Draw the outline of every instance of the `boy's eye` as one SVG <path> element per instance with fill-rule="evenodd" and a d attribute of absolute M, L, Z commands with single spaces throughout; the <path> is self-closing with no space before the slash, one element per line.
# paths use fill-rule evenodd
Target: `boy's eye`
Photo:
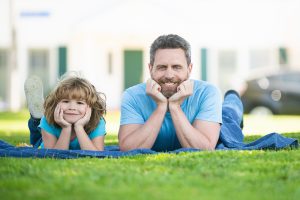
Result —
<path fill-rule="evenodd" d="M 62 100 L 63 103 L 68 103 L 70 101 L 68 100 Z"/>
<path fill-rule="evenodd" d="M 77 104 L 81 104 L 81 105 L 86 103 L 82 101 L 78 101 Z"/>

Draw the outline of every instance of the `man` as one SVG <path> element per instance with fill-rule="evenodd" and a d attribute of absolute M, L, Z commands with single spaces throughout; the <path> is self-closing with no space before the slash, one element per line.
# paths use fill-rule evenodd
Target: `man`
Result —
<path fill-rule="evenodd" d="M 120 149 L 124 151 L 139 148 L 150 148 L 157 151 L 165 151 L 177 149 L 183 147 L 188 147 L 206 150 L 211 150 L 215 149 L 219 136 L 222 119 L 222 102 L 220 93 L 218 89 L 212 85 L 204 81 L 190 80 L 189 77 L 192 70 L 191 55 L 190 45 L 186 40 L 177 35 L 164 35 L 157 38 L 151 46 L 150 53 L 150 60 L 149 69 L 151 77 L 146 83 L 141 83 L 126 90 L 123 95 L 121 110 L 121 123 L 119 131 L 119 141 Z"/>

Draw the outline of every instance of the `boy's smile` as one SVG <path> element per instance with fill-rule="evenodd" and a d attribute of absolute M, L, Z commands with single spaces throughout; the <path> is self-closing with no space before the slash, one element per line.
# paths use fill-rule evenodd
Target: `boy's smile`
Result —
<path fill-rule="evenodd" d="M 75 123 L 85 115 L 87 108 L 87 104 L 86 102 L 82 100 L 68 99 L 64 99 L 59 102 L 62 110 L 63 112 L 63 118 L 68 122 L 72 124 L 74 124 Z"/>

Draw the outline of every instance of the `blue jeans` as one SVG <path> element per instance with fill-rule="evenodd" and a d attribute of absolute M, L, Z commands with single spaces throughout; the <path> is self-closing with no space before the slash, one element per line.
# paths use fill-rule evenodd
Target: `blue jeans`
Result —
<path fill-rule="evenodd" d="M 38 127 L 40 123 L 40 119 L 33 118 L 31 115 L 30 118 L 28 121 L 28 127 L 30 131 L 30 144 L 34 146 L 32 147 L 38 148 L 42 142 L 42 140 L 41 129 Z"/>
<path fill-rule="evenodd" d="M 220 134 L 219 141 L 216 148 L 222 148 L 224 145 L 228 147 L 234 147 L 237 145 L 243 145 L 243 142 L 244 136 L 241 129 L 240 125 L 243 118 L 243 106 L 242 102 L 240 98 L 237 94 L 233 93 L 228 93 L 230 94 L 226 95 L 222 106 L 222 119 L 223 123 L 222 124 Z"/>

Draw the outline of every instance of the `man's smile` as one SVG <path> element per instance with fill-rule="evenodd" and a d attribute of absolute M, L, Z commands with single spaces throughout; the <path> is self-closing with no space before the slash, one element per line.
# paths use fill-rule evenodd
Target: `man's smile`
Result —
<path fill-rule="evenodd" d="M 177 84 L 178 83 L 167 82 L 169 83 L 164 83 L 162 84 L 168 87 L 171 87 Z"/>

